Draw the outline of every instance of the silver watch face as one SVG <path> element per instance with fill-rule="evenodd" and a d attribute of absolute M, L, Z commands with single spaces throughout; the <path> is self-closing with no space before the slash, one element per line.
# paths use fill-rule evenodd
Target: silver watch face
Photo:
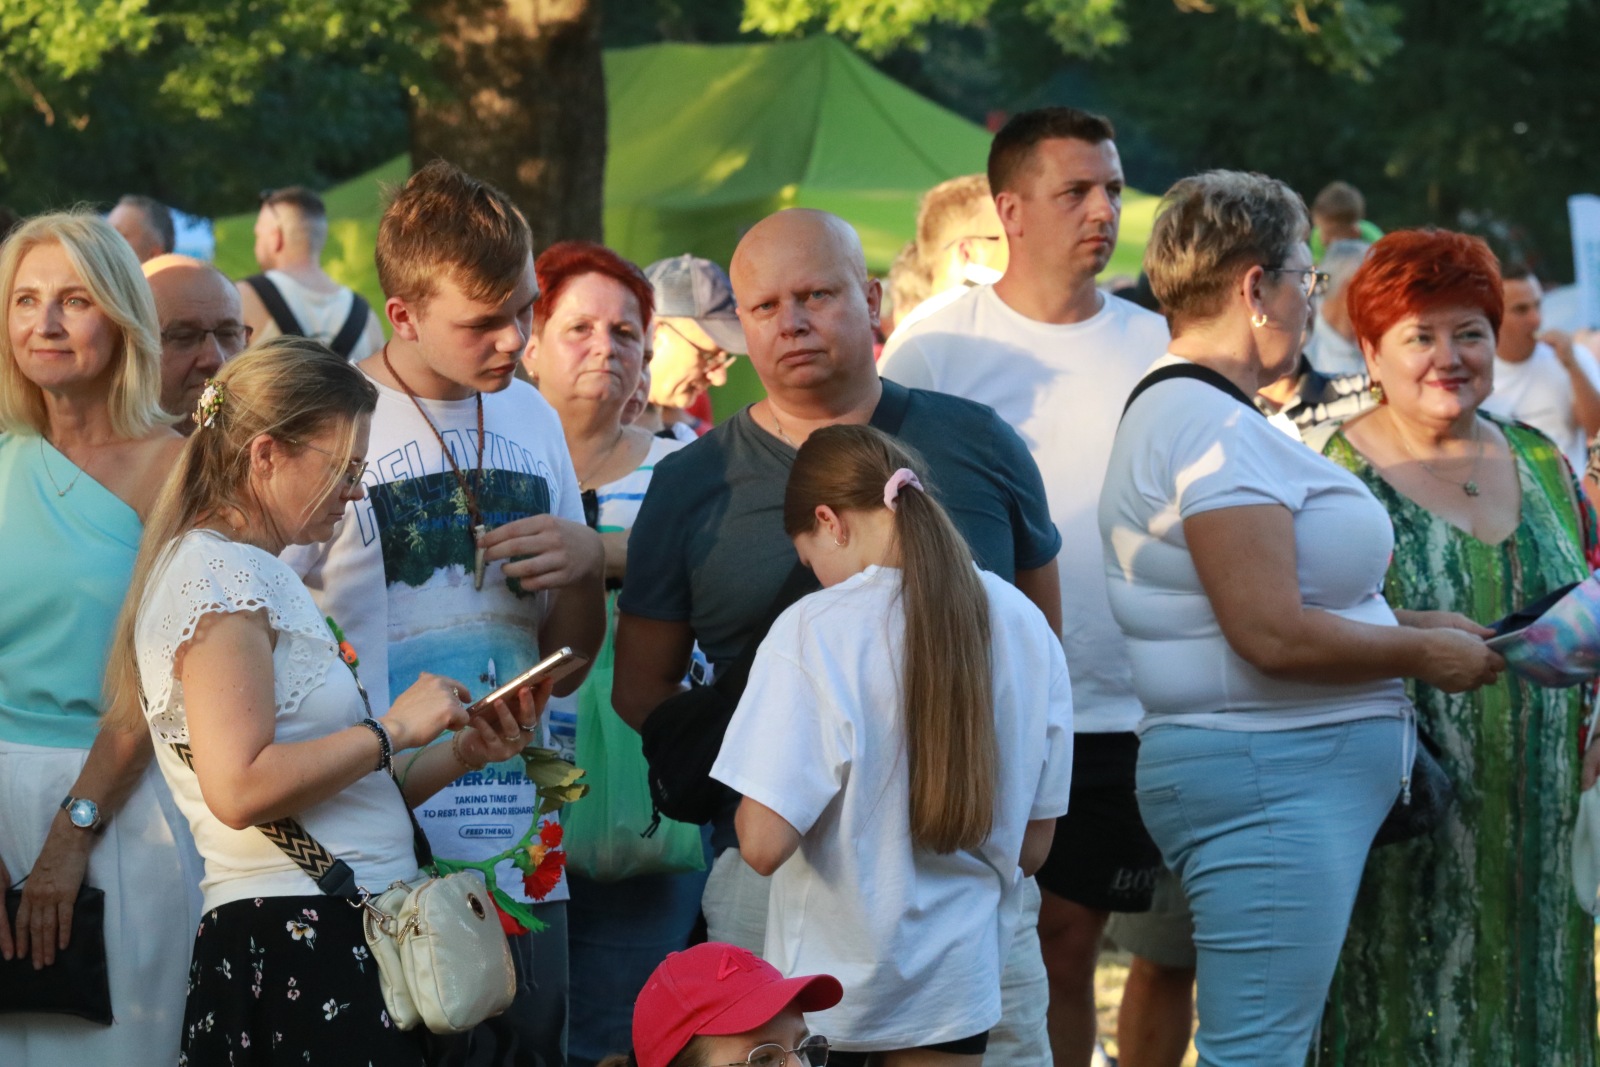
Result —
<path fill-rule="evenodd" d="M 86 799 L 76 799 L 68 807 L 67 812 L 70 820 L 74 826 L 86 829 L 93 827 L 98 819 L 98 807 L 93 801 Z"/>

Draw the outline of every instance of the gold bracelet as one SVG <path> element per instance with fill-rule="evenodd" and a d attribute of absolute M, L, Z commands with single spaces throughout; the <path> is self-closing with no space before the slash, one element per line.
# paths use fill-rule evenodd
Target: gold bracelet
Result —
<path fill-rule="evenodd" d="M 456 760 L 470 771 L 480 771 L 487 765 L 487 761 L 481 764 L 474 765 L 465 757 L 460 747 L 463 731 L 458 731 L 453 734 L 451 745 L 451 750 Z"/>

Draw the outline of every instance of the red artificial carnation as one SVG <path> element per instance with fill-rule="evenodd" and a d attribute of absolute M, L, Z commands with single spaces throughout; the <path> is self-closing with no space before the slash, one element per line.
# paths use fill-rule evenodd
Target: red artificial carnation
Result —
<path fill-rule="evenodd" d="M 548 848 L 558 847 L 563 841 L 563 831 L 560 822 L 551 821 L 542 826 L 539 832 L 540 842 Z"/>
<path fill-rule="evenodd" d="M 542 900 L 557 887 L 567 857 L 562 850 L 549 849 L 534 870 L 524 875 L 524 891 L 535 900 Z"/>

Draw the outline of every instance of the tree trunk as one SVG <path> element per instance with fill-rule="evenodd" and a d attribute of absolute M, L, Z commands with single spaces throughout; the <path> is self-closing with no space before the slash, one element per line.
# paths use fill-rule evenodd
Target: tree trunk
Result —
<path fill-rule="evenodd" d="M 601 240 L 607 113 L 599 29 L 599 0 L 418 0 L 421 13 L 438 31 L 438 51 L 434 64 L 436 85 L 413 99 L 410 140 L 413 167 L 441 157 L 500 188 L 522 209 L 532 228 L 536 252 L 561 239 Z"/>

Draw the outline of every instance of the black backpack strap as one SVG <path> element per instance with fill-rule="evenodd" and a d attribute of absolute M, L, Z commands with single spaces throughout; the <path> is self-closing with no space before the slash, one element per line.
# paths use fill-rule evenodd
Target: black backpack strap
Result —
<path fill-rule="evenodd" d="M 804 596 L 821 588 L 820 583 L 809 568 L 797 561 L 785 579 L 759 624 L 751 630 L 749 638 L 738 656 L 725 668 L 717 672 L 712 685 L 736 703 L 742 694 L 759 647 L 773 624 L 782 613 Z"/>
<path fill-rule="evenodd" d="M 365 332 L 369 314 L 369 305 L 361 295 L 352 291 L 353 301 L 348 317 L 329 347 L 340 356 L 348 360 L 355 347 Z"/>
<path fill-rule="evenodd" d="M 870 425 L 892 437 L 897 437 L 903 423 L 910 400 L 910 389 L 892 380 L 881 379 L 882 391 L 879 402 L 869 421 Z"/>
<path fill-rule="evenodd" d="M 278 288 L 264 273 L 246 277 L 243 281 L 253 290 L 264 306 L 282 334 L 293 336 L 305 336 L 304 329 L 293 314 Z"/>
<path fill-rule="evenodd" d="M 1151 372 L 1138 382 L 1126 401 L 1123 412 L 1124 417 L 1137 398 L 1154 385 L 1171 379 L 1186 378 L 1200 380 L 1229 395 L 1259 415 L 1266 417 L 1255 405 L 1233 382 L 1214 370 L 1189 361 L 1160 367 Z"/>

